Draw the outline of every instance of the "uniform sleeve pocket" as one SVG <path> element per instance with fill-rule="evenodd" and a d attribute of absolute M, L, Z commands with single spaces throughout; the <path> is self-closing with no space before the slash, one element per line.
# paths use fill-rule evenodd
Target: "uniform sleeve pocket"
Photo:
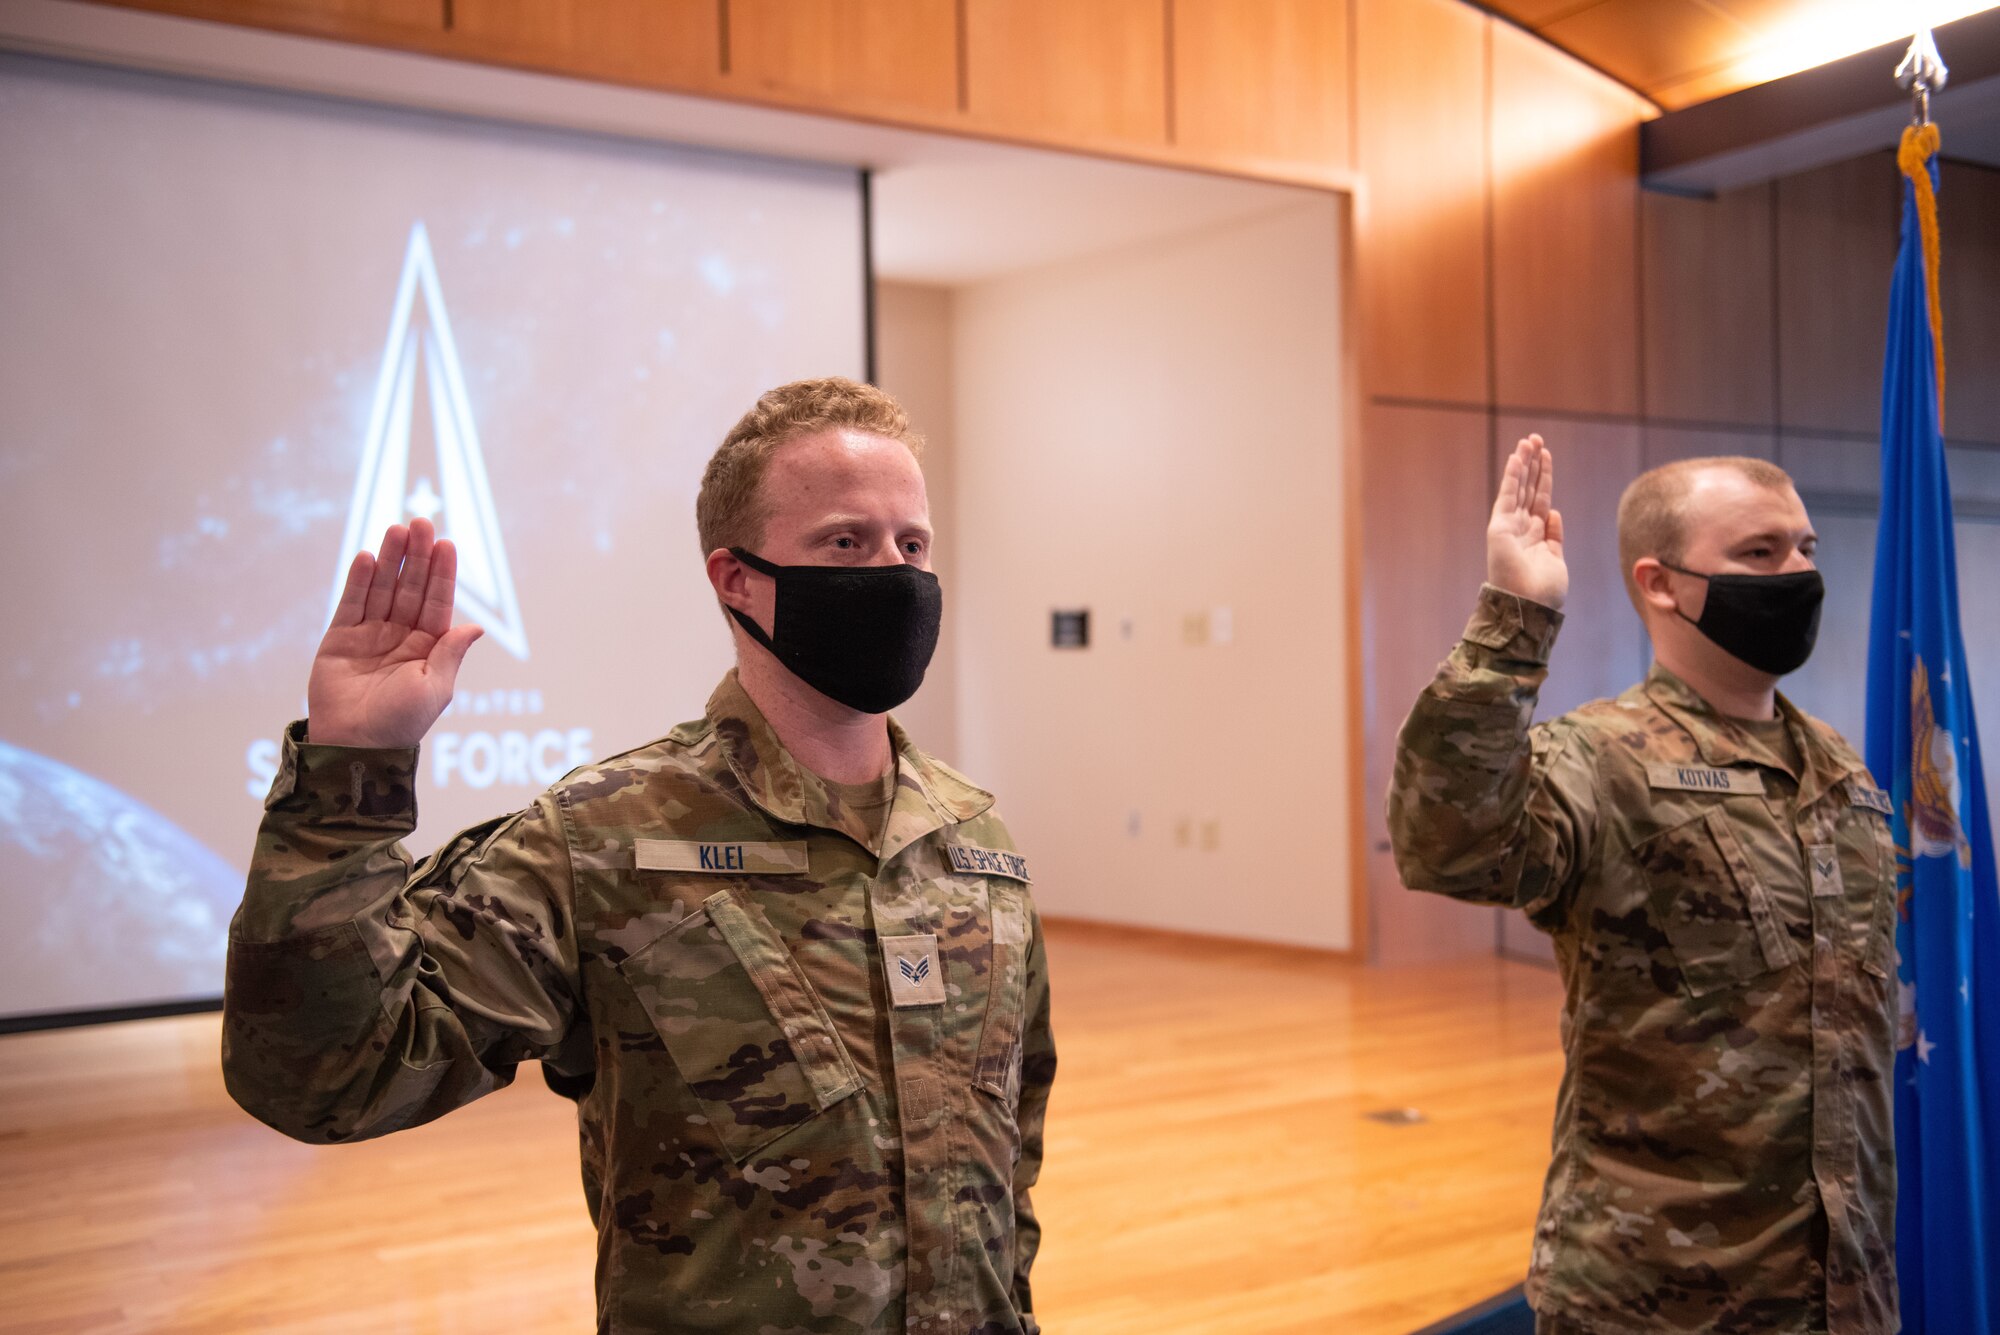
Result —
<path fill-rule="evenodd" d="M 724 1148 L 738 1162 L 862 1088 L 862 1078 L 820 1001 L 784 943 L 752 901 L 724 889 L 642 951 L 628 957 L 620 967 Z"/>
<path fill-rule="evenodd" d="M 991 951 L 986 1012 L 975 1073 L 975 1087 L 1010 1104 L 1019 1098 L 1020 1049 L 1028 954 L 1028 912 L 1023 896 L 1010 885 L 995 885 L 991 892 Z"/>
<path fill-rule="evenodd" d="M 1900 865 L 1889 816 L 1879 810 L 1857 805 L 1842 826 L 1843 843 L 1850 839 L 1863 851 L 1861 884 L 1873 902 L 1856 917 L 1864 936 L 1860 949 L 1863 969 L 1878 979 L 1888 980 L 1893 963 L 1897 897 L 1899 889 Z"/>
<path fill-rule="evenodd" d="M 1640 844 L 1634 853 L 1645 875 L 1652 912 L 1666 934 L 1689 995 L 1697 997 L 1744 983 L 1794 962 L 1797 956 L 1775 913 L 1765 889 L 1721 813 L 1711 810 Z"/>

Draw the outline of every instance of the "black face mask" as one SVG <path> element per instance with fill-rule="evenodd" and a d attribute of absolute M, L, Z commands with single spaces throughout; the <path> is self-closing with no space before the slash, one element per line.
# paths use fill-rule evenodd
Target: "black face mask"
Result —
<path fill-rule="evenodd" d="M 1815 645 L 1825 591 L 1824 582 L 1817 569 L 1772 575 L 1730 574 L 1706 575 L 1662 562 L 1668 570 L 1708 580 L 1707 597 L 1699 620 L 1681 615 L 1722 649 L 1754 668 L 1773 675 L 1786 675 L 1804 665 Z"/>
<path fill-rule="evenodd" d="M 772 577 L 777 585 L 771 635 L 734 607 L 727 610 L 741 627 L 806 684 L 839 703 L 864 713 L 883 713 L 904 703 L 920 686 L 938 640 L 942 609 L 941 587 L 935 575 L 908 564 L 873 566 L 779 566 L 738 547 L 729 552 L 750 568 Z"/>

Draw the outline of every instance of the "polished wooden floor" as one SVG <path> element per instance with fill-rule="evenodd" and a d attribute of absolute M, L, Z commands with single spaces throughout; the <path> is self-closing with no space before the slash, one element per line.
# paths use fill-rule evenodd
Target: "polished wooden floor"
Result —
<path fill-rule="evenodd" d="M 1515 1283 L 1525 1266 L 1559 1068 L 1556 979 L 1543 969 L 1486 958 L 1426 969 L 1370 970 L 1305 952 L 1060 925 L 1050 941 L 1062 1066 L 1050 1115 L 1048 1169 L 1037 1197 L 1047 1236 L 1035 1279 L 1039 1314 L 1052 1335 L 1158 1335 L 1162 1332 L 1407 1332 Z M 0 1332 L 575 1332 L 591 1328 L 592 1237 L 582 1208 L 570 1111 L 529 1072 L 512 1088 L 430 1126 L 372 1143 L 321 1150 L 288 1142 L 236 1111 L 220 1086 L 213 1015 L 0 1037 Z M 1365 1114 L 1409 1106 L 1423 1122 L 1390 1126 Z"/>

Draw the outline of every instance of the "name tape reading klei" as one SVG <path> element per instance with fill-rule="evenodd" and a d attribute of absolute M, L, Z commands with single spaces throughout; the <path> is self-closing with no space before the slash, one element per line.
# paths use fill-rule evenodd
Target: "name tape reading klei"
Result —
<path fill-rule="evenodd" d="M 964 845 L 947 845 L 947 855 L 952 866 L 957 872 L 1000 875 L 1026 883 L 1031 879 L 1025 859 L 1016 853 Z"/>
<path fill-rule="evenodd" d="M 697 872 L 732 872 L 774 875 L 804 874 L 809 870 L 808 845 L 804 842 L 777 842 L 743 843 L 639 839 L 634 842 L 635 867 L 639 870 Z"/>
<path fill-rule="evenodd" d="M 1650 786 L 1654 789 L 1664 789 L 1739 794 L 1762 795 L 1766 792 L 1762 773 L 1753 770 L 1655 764 L 1647 767 Z"/>

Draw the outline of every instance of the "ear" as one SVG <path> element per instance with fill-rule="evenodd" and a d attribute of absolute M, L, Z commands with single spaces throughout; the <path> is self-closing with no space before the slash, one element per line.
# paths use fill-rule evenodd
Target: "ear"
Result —
<path fill-rule="evenodd" d="M 708 554 L 705 564 L 706 574 L 719 601 L 725 606 L 747 613 L 751 611 L 748 568 L 726 549 L 718 548 Z"/>
<path fill-rule="evenodd" d="M 1678 613 L 1678 603 L 1670 587 L 1669 572 L 1655 557 L 1641 557 L 1634 563 L 1633 578 L 1642 599 L 1660 613 L 1671 615 Z"/>

